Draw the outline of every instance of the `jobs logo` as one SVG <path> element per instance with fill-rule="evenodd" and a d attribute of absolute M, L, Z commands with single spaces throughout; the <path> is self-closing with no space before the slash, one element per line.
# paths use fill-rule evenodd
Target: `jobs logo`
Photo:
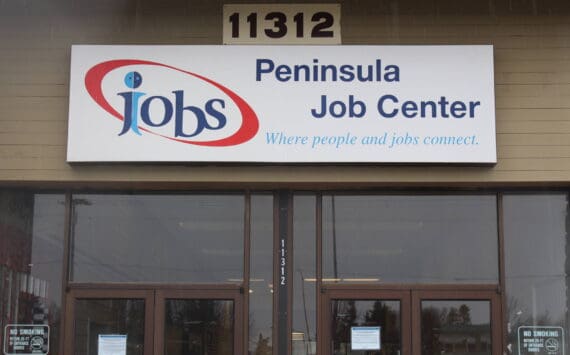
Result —
<path fill-rule="evenodd" d="M 95 65 L 87 73 L 85 79 L 86 89 L 95 102 L 111 115 L 122 121 L 122 127 L 118 133 L 119 137 L 128 134 L 143 135 L 144 132 L 182 143 L 206 146 L 230 146 L 242 144 L 253 138 L 258 133 L 259 123 L 256 114 L 246 101 L 230 89 L 204 76 L 160 63 L 140 60 L 114 60 Z M 142 70 L 128 70 L 128 67 L 137 65 L 165 69 L 176 74 L 183 74 L 183 79 L 197 79 L 201 84 L 205 84 L 208 90 L 201 90 L 210 93 L 214 90 L 215 96 L 210 98 L 199 97 L 179 88 L 167 90 L 158 94 L 149 94 L 142 88 L 153 89 L 153 82 L 144 84 Z M 110 94 L 120 98 L 121 104 L 118 111 L 103 94 L 109 91 L 103 83 L 106 76 L 114 70 L 126 68 L 128 71 L 122 79 L 122 89 Z M 199 137 L 215 131 L 230 132 L 214 138 L 204 140 Z M 228 99 L 239 112 L 240 118 L 229 109 Z M 230 122 L 238 128 L 227 129 Z"/>

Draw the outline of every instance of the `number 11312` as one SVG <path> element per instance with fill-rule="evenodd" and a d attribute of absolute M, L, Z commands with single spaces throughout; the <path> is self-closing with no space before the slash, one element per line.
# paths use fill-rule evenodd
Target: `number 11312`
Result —
<path fill-rule="evenodd" d="M 330 5 L 332 9 L 323 10 L 314 8 L 306 9 L 301 8 L 308 6 L 296 5 L 292 7 L 281 3 L 281 5 L 263 6 L 263 10 L 252 11 L 251 5 L 225 5 L 224 10 L 224 44 L 240 44 L 253 43 L 265 44 L 269 43 L 282 44 L 336 44 L 340 43 L 339 5 Z"/>

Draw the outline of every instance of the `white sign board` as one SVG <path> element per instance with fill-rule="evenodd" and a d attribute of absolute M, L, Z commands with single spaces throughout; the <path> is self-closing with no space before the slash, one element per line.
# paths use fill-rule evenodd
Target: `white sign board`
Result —
<path fill-rule="evenodd" d="M 374 327 L 351 327 L 351 350 L 381 350 L 381 335 L 380 326 Z"/>
<path fill-rule="evenodd" d="M 73 46 L 72 53 L 67 161 L 72 162 L 251 162 L 274 163 L 496 163 L 493 51 L 492 46 Z"/>
<path fill-rule="evenodd" d="M 98 355 L 126 355 L 127 345 L 127 335 L 113 334 L 98 334 Z"/>

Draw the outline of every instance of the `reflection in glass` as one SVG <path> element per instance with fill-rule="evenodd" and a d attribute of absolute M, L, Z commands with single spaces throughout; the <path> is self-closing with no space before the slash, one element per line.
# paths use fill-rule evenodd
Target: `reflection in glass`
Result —
<path fill-rule="evenodd" d="M 568 310 L 570 306 L 570 245 L 568 241 L 570 221 L 569 199 L 567 194 L 526 194 L 522 195 L 508 194 L 504 196 L 503 210 L 504 222 L 506 293 L 508 343 L 512 348 L 514 353 L 519 353 L 517 331 L 520 326 L 557 326 L 566 329 L 570 322 Z M 566 341 L 564 353 L 570 352 L 570 345 Z"/>
<path fill-rule="evenodd" d="M 448 354 L 475 354 L 482 355 L 491 353 L 490 301 L 454 301 L 434 300 L 434 301 L 421 301 L 421 355 Z"/>
<path fill-rule="evenodd" d="M 292 349 L 293 355 L 307 355 L 316 353 L 316 246 L 316 199 L 314 195 L 295 195 L 294 199 L 293 240 L 293 275 L 294 283 L 293 287 L 292 322 L 293 327 L 292 342 Z"/>
<path fill-rule="evenodd" d="M 250 274 L 249 313 L 249 350 L 252 355 L 272 355 L 272 349 L 273 292 L 273 197 L 269 195 L 251 195 L 251 231 Z"/>
<path fill-rule="evenodd" d="M 62 273 L 65 209 L 65 199 L 63 195 L 51 194 L 37 194 L 26 191 L 8 190 L 0 190 L 0 332 L 4 332 L 6 324 L 47 324 L 50 328 L 49 348 L 51 354 L 59 354 L 59 347 Z M 0 347 L 6 350 L 2 341 L 3 335 L 0 335 Z"/>
<path fill-rule="evenodd" d="M 75 355 L 98 355 L 98 336 L 104 334 L 127 335 L 127 355 L 142 355 L 144 352 L 144 337 L 145 301 L 141 299 L 77 299 L 75 306 L 75 332 L 74 336 L 75 342 Z"/>
<path fill-rule="evenodd" d="M 244 196 L 234 195 L 86 195 L 73 196 L 72 230 L 73 234 L 72 263 L 72 280 L 79 282 L 158 282 L 232 283 L 241 282 L 243 275 Z"/>
<path fill-rule="evenodd" d="M 229 300 L 183 299 L 166 299 L 165 304 L 164 355 L 228 355 L 233 354 L 234 337 L 234 312 L 233 301 Z"/>
<path fill-rule="evenodd" d="M 498 245 L 496 197 L 492 195 L 470 196 L 451 195 L 447 196 L 359 196 L 323 196 L 323 266 L 324 282 L 449 283 L 496 283 L 498 279 Z"/>
<path fill-rule="evenodd" d="M 331 318 L 332 354 L 337 355 L 399 355 L 401 351 L 401 343 L 402 339 L 400 301 L 392 300 L 333 300 L 331 303 Z M 358 345 L 351 343 L 351 329 L 354 327 L 380 327 L 380 350 L 358 350 Z"/>

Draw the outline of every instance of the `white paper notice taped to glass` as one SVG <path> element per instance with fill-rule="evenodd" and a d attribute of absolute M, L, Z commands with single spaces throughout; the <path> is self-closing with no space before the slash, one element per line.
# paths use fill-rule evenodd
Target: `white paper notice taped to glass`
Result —
<path fill-rule="evenodd" d="M 380 333 L 381 335 L 381 327 L 377 326 L 373 327 L 351 327 L 351 350 L 380 350 L 381 348 Z"/>
<path fill-rule="evenodd" d="M 127 335 L 109 334 L 100 334 L 98 337 L 98 355 L 126 355 L 127 341 Z"/>

